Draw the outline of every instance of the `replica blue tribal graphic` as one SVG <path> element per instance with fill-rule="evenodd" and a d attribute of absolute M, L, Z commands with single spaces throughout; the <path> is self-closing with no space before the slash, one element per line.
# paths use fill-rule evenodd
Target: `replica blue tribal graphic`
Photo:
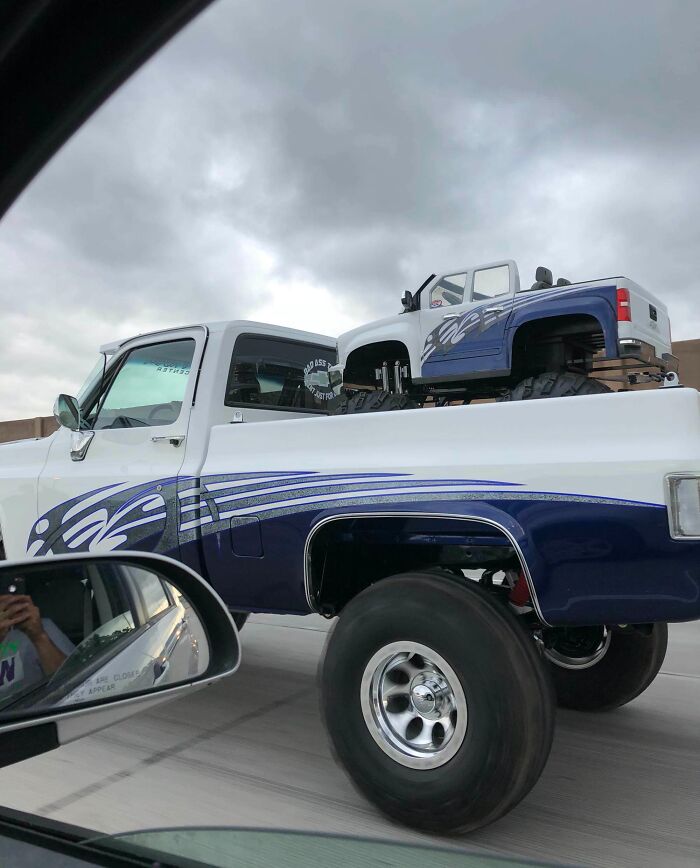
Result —
<path fill-rule="evenodd" d="M 590 291 L 590 287 L 567 287 L 517 294 L 513 297 L 503 297 L 505 307 L 499 311 L 485 312 L 499 297 L 488 299 L 478 307 L 472 307 L 456 318 L 440 324 L 427 335 L 420 360 L 423 365 L 434 353 L 446 353 L 470 335 L 481 334 L 508 317 L 514 312 L 528 306 L 574 294 L 582 294 Z M 442 309 L 450 311 L 448 307 Z"/>

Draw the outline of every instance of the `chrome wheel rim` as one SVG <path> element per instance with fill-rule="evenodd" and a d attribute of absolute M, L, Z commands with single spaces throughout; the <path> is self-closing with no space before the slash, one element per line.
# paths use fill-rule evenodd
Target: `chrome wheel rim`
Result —
<path fill-rule="evenodd" d="M 462 745 L 467 731 L 468 713 L 464 690 L 455 672 L 441 655 L 424 645 L 406 641 L 388 644 L 375 653 L 366 665 L 361 682 L 361 707 L 365 722 L 374 740 L 385 753 L 404 766 L 423 769 L 438 767 L 452 759 Z"/>

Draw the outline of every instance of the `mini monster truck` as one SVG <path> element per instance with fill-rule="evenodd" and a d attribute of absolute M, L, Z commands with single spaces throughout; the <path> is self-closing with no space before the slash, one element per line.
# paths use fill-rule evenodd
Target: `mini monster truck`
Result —
<path fill-rule="evenodd" d="M 652 380 L 674 379 L 678 363 L 671 353 L 670 325 L 666 307 L 652 294 L 626 277 L 615 277 L 576 283 L 561 278 L 554 282 L 551 270 L 539 266 L 534 284 L 522 290 L 515 261 L 507 260 L 430 276 L 416 292 L 403 294 L 403 312 L 342 334 L 338 341 L 339 363 L 331 370 L 339 400 L 333 401 L 335 413 L 360 412 L 421 406 L 427 401 L 439 404 L 485 398 L 512 400 L 587 394 L 611 390 L 605 381 L 629 385 Z"/>

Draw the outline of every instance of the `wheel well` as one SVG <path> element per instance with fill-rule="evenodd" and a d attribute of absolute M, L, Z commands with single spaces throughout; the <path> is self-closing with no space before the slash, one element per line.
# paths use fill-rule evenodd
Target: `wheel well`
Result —
<path fill-rule="evenodd" d="M 535 604 L 534 591 L 522 554 L 504 530 L 484 520 L 445 516 L 379 515 L 369 516 L 338 516 L 328 520 L 313 530 L 307 542 L 305 576 L 307 596 L 312 609 L 329 616 L 338 614 L 349 601 L 367 587 L 384 578 L 401 572 L 439 568 L 453 572 L 460 580 L 465 580 L 462 570 L 479 569 L 495 570 L 515 568 L 524 570 Z"/>
<path fill-rule="evenodd" d="M 517 378 L 553 370 L 579 370 L 586 373 L 590 370 L 592 357 L 597 351 L 605 348 L 605 338 L 603 328 L 599 320 L 595 316 L 584 314 L 574 314 L 538 319 L 525 323 L 517 329 L 513 338 L 511 368 Z"/>
<path fill-rule="evenodd" d="M 380 341 L 382 342 L 371 343 L 353 350 L 348 356 L 343 373 L 345 384 L 352 385 L 372 386 L 376 384 L 375 369 L 379 367 L 386 361 L 391 362 L 400 361 L 410 367 L 410 359 L 408 349 L 402 341 Z"/>

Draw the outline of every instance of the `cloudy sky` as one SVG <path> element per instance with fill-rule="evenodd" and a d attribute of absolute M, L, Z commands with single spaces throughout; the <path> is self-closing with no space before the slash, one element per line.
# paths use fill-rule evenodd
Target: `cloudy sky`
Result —
<path fill-rule="evenodd" d="M 429 272 L 504 258 L 516 258 L 527 281 L 540 263 L 573 280 L 623 273 L 653 290 L 669 305 L 675 339 L 700 337 L 700 304 L 696 261 L 700 248 L 700 5 L 693 2 L 477 0 L 219 0 L 122 88 L 57 155 L 0 224 L 0 286 L 4 308 L 0 326 L 0 420 L 48 414 L 58 391 L 75 392 L 94 362 L 99 343 L 156 328 L 204 320 L 252 318 L 333 334 L 397 310 L 401 293 L 420 284 Z"/>

